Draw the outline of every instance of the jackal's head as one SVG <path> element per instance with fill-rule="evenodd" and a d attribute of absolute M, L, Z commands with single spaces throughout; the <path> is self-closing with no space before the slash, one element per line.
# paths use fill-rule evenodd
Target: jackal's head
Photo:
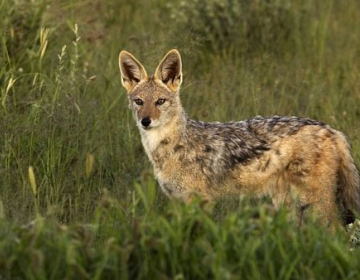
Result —
<path fill-rule="evenodd" d="M 146 70 L 136 58 L 128 52 L 122 50 L 119 55 L 119 64 L 121 75 L 121 80 L 123 85 L 127 91 L 131 109 L 139 127 L 146 130 L 153 129 L 165 125 L 181 114 L 182 109 L 178 93 L 182 80 L 182 67 L 181 58 L 179 52 L 175 49 L 168 52 L 157 67 L 154 76 L 148 76 Z"/>

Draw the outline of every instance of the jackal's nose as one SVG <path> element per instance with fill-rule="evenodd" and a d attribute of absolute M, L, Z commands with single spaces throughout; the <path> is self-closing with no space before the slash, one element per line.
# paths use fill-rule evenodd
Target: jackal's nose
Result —
<path fill-rule="evenodd" d="M 151 119 L 147 117 L 146 117 L 141 120 L 141 124 L 145 127 L 148 127 L 151 123 Z"/>

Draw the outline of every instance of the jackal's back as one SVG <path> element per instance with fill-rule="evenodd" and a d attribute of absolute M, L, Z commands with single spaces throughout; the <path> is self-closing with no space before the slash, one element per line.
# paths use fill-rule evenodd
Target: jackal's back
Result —
<path fill-rule="evenodd" d="M 198 121 L 188 119 L 188 126 L 187 137 L 192 138 L 191 141 L 196 141 L 200 138 L 199 144 L 205 144 L 205 150 L 221 151 L 227 153 L 226 157 L 230 167 L 239 164 L 246 164 L 252 159 L 259 157 L 266 151 L 270 150 L 271 144 L 281 138 L 288 137 L 296 133 L 305 126 L 317 126 L 331 131 L 330 128 L 326 128 L 325 124 L 321 122 L 307 118 L 274 116 L 272 117 L 260 117 L 261 116 L 242 121 L 225 123 L 215 122 L 209 123 Z"/>

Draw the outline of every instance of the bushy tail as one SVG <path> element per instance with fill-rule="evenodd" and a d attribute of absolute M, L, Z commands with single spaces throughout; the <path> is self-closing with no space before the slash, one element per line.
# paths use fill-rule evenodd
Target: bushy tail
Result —
<path fill-rule="evenodd" d="M 344 135 L 340 132 L 337 132 L 340 138 L 337 142 L 340 156 L 339 181 L 340 185 L 338 190 L 339 194 L 340 201 L 343 206 L 346 213 L 344 213 L 344 219 L 348 220 L 351 215 L 349 211 L 356 215 L 360 215 L 360 184 L 359 173 L 356 167 L 353 157 L 351 156 L 350 149 L 349 145 Z"/>

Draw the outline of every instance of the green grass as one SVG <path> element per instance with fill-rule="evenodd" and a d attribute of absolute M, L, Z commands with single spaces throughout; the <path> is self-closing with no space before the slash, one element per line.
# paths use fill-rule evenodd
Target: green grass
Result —
<path fill-rule="evenodd" d="M 1 239 L 0 268 L 5 279 L 21 279 L 25 277 L 33 279 L 210 279 L 356 279 L 360 276 L 359 267 L 359 252 L 350 252 L 347 243 L 347 238 L 340 234 L 329 236 L 313 225 L 301 231 L 289 222 L 285 212 L 274 212 L 271 208 L 260 206 L 255 210 L 254 206 L 246 202 L 239 203 L 236 212 L 221 216 L 221 220 L 214 219 L 212 207 L 197 203 L 186 205 L 173 204 L 167 210 L 158 213 L 150 206 L 143 215 L 127 210 L 128 205 L 105 196 L 97 209 L 92 223 L 84 224 L 63 225 L 48 218 L 39 217 L 27 225 L 1 225 Z"/>
<path fill-rule="evenodd" d="M 286 279 L 358 279 L 360 272 L 359 249 L 351 251 L 350 234 L 343 231 L 327 234 L 311 223 L 302 230 L 290 222 L 285 211 L 274 212 L 266 202 L 257 204 L 241 199 L 224 199 L 211 206 L 199 201 L 189 205 L 169 200 L 160 192 L 140 142 L 140 137 L 129 110 L 125 91 L 121 86 L 118 67 L 118 52 L 124 48 L 134 54 L 150 73 L 169 49 L 178 48 L 183 56 L 184 80 L 181 95 L 184 107 L 191 117 L 208 121 L 239 120 L 257 115 L 296 115 L 318 119 L 345 133 L 351 144 L 356 162 L 360 163 L 360 64 L 359 55 L 360 3 L 356 1 L 245 1 L 218 0 L 189 2 L 157 0 L 130 1 L 46 0 L 24 1 L 7 0 L 0 3 L 0 221 L 0 279 Z M 33 168 L 34 182 L 31 188 L 29 167 Z"/>

